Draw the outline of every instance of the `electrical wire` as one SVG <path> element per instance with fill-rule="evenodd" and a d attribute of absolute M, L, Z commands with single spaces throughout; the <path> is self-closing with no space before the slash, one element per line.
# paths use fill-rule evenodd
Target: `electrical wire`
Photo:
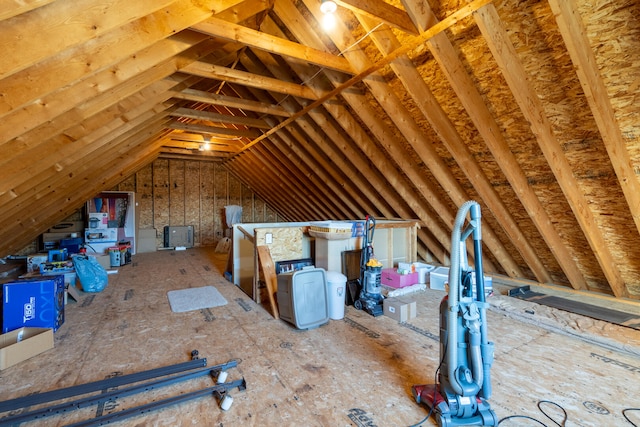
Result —
<path fill-rule="evenodd" d="M 568 419 L 567 413 L 564 408 L 560 405 L 552 401 L 544 400 L 540 400 L 537 404 L 539 410 L 556 425 L 560 427 L 565 427 Z M 560 423 L 552 418 L 542 407 L 543 404 L 547 404 L 555 406 L 561 410 L 563 414 L 563 418 Z M 511 415 L 513 416 L 508 416 L 502 419 L 498 422 L 498 426 L 505 421 L 513 419 L 527 419 L 531 421 L 535 422 L 544 427 L 548 427 L 547 425 L 540 421 L 532 417 L 524 415 Z M 640 411 L 640 408 L 627 408 L 622 410 L 622 414 L 626 421 L 634 427 L 639 427 L 627 416 L 627 412 L 634 411 Z"/>
<path fill-rule="evenodd" d="M 538 410 L 556 425 L 560 427 L 565 427 L 567 419 L 567 414 L 564 408 L 560 405 L 552 401 L 542 400 L 537 402 Z M 544 410 L 542 406 L 543 404 L 547 404 L 552 405 L 558 408 L 562 411 L 563 415 L 563 419 L 560 423 L 554 419 Z M 512 415 L 502 419 L 498 422 L 498 426 L 503 422 L 512 419 L 527 419 L 536 422 L 542 426 L 547 427 L 547 425 L 540 421 L 532 417 L 524 415 Z"/>
<path fill-rule="evenodd" d="M 637 427 L 638 427 L 637 424 L 636 424 L 629 419 L 627 415 L 627 412 L 634 411 L 640 411 L 640 408 L 627 408 L 622 411 L 623 416 L 627 422 L 628 421 L 632 426 Z"/>

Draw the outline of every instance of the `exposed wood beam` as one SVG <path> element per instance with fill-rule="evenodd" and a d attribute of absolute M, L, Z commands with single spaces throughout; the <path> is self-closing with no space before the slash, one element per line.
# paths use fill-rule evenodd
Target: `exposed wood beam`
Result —
<path fill-rule="evenodd" d="M 516 248 L 539 281 L 545 283 L 551 283 L 551 277 L 541 260 L 496 192 L 453 124 L 433 94 L 429 89 L 411 60 L 406 55 L 389 64 L 394 72 L 398 76 L 418 107 L 460 167 L 500 225 L 510 238 Z M 387 28 L 381 28 L 369 35 L 383 55 L 387 55 L 393 50 L 399 48 L 400 44 L 393 33 Z M 359 21 L 368 32 L 375 24 L 366 17 L 361 16 Z M 433 154 L 419 146 L 416 150 L 424 160 Z M 446 37 L 443 32 L 435 36 Z"/>
<path fill-rule="evenodd" d="M 362 70 L 355 78 L 366 72 L 374 78 L 363 78 L 371 93 L 382 107 L 401 133 L 419 155 L 424 163 L 430 169 L 440 186 L 445 189 L 456 206 L 460 206 L 470 198 L 430 142 L 425 139 L 422 131 L 401 101 L 389 87 L 385 80 L 378 72 L 379 63 L 372 64 L 367 56 L 360 50 L 352 50 L 345 53 L 345 57 L 351 62 L 355 70 Z M 485 226 L 483 232 L 483 240 L 487 247 L 493 254 L 510 277 L 522 277 L 523 273 L 511 254 L 490 227 Z M 332 32 L 330 37 L 339 49 L 345 49 L 355 43 L 345 25 L 339 22 L 335 25 L 339 31 Z M 407 45 L 413 47 L 411 41 L 384 58 L 381 62 L 385 62 L 391 58 L 395 59 L 399 58 L 408 52 Z M 443 21 L 416 38 L 425 41 L 439 32 L 438 27 L 442 24 L 443 29 L 448 27 Z M 303 0 L 310 11 L 318 17 L 321 15 L 317 4 L 312 4 L 312 0 Z M 472 10 L 462 9 L 465 13 L 456 12 L 448 17 L 456 16 L 455 21 L 462 15 L 471 14 Z M 485 0 L 474 2 L 474 7 L 479 7 Z M 454 226 L 452 221 L 449 226 Z"/>
<path fill-rule="evenodd" d="M 371 201 L 378 198 L 369 184 L 362 177 L 358 170 L 332 151 L 330 147 L 334 142 L 340 144 L 344 138 L 338 132 L 326 133 L 330 131 L 329 127 L 322 129 L 321 125 L 315 124 L 305 116 L 288 129 L 291 134 L 297 136 L 298 141 L 290 144 L 289 148 L 297 153 L 304 160 L 328 189 L 334 192 L 333 197 L 343 201 L 344 205 L 357 217 L 364 217 L 366 212 L 373 214 Z M 279 79 L 291 78 L 282 70 L 269 54 L 258 51 L 257 56 L 266 67 Z M 282 99 L 281 104 L 291 112 L 299 111 L 300 105 L 291 99 Z M 350 175 L 351 179 L 346 180 L 344 172 L 340 175 L 339 171 L 352 171 Z M 297 127 L 307 135 L 301 136 Z M 320 155 L 317 151 L 325 151 L 325 156 Z M 312 146 L 319 147 L 315 151 Z M 357 207 L 355 203 L 359 203 L 361 207 Z M 286 136 L 280 136 L 286 141 Z M 316 144 L 309 144 L 312 140 Z M 321 128 L 324 133 L 319 133 Z M 345 212 L 345 217 L 350 216 Z M 331 159 L 329 163 L 326 158 Z M 334 200 L 330 198 L 326 200 Z"/>
<path fill-rule="evenodd" d="M 354 76 L 334 89 L 314 101 L 298 112 L 246 146 L 245 150 L 264 139 L 308 112 L 349 88 L 365 79 L 370 75 L 378 71 L 399 57 L 406 54 L 418 46 L 422 44 L 439 32 L 443 31 L 491 2 L 493 0 L 474 0 L 473 2 L 450 15 L 445 19 L 419 36 L 407 41 L 403 46 L 392 53 L 366 69 L 360 71 Z M 312 96 L 306 99 L 314 99 Z"/>
<path fill-rule="evenodd" d="M 574 258 L 570 253 L 538 198 L 527 180 L 526 176 L 508 145 L 500 128 L 464 66 L 451 42 L 444 33 L 440 33 L 427 42 L 428 46 L 476 127 L 521 202 L 574 289 L 587 289 L 587 284 Z M 420 5 L 419 9 L 433 25 L 437 20 L 428 5 Z M 537 274 L 538 280 L 542 279 Z M 548 283 L 548 279 L 542 281 Z"/>
<path fill-rule="evenodd" d="M 141 0 L 132 2 L 128 0 L 113 0 L 107 3 L 101 0 L 84 0 L 71 2 L 56 1 L 46 7 L 33 10 L 24 14 L 24 19 L 0 21 L 0 33 L 3 41 L 0 45 L 4 59 L 0 63 L 0 78 L 4 78 L 61 51 L 97 37 L 134 20 L 141 18 L 170 5 L 175 0 Z M 119 11 L 117 13 L 106 13 L 107 9 Z M 24 36 L 38 33 L 38 37 Z"/>
<path fill-rule="evenodd" d="M 0 21 L 5 20 L 18 15 L 28 12 L 32 10 L 46 5 L 56 0 L 0 0 Z"/>
<path fill-rule="evenodd" d="M 165 39 L 138 53 L 135 57 L 129 58 L 115 66 L 117 78 L 114 78 L 114 69 L 106 69 L 78 81 L 71 85 L 63 87 L 40 100 L 13 112 L 0 121 L 0 146 L 5 142 L 20 135 L 26 138 L 33 136 L 33 141 L 39 141 L 55 132 L 50 131 L 64 117 L 74 117 L 68 121 L 74 124 L 104 108 L 106 104 L 111 105 L 140 90 L 140 88 L 151 84 L 172 74 L 190 62 L 205 56 L 215 48 L 215 43 L 207 40 L 194 45 L 179 43 L 172 39 Z M 31 131 L 40 123 L 48 124 L 49 129 L 44 136 L 36 137 Z"/>
<path fill-rule="evenodd" d="M 4 204 L 7 198 L 11 198 L 12 202 L 10 206 L 0 212 L 0 223 L 15 215 L 19 216 L 24 205 L 47 197 L 59 190 L 57 184 L 62 184 L 68 180 L 79 178 L 79 167 L 83 170 L 87 167 L 86 156 L 92 156 L 92 166 L 98 157 L 108 158 L 108 144 L 139 126 L 150 121 L 159 122 L 165 120 L 162 115 L 158 115 L 157 111 L 150 110 L 144 112 L 137 118 L 125 124 L 118 123 L 117 131 L 104 134 L 100 128 L 96 136 L 90 135 L 84 140 L 93 142 L 84 144 L 80 143 L 63 150 L 69 153 L 67 157 L 56 162 L 51 167 L 32 171 L 29 182 L 22 183 L 9 193 L 0 196 L 0 204 Z"/>
<path fill-rule="evenodd" d="M 601 76 L 595 56 L 590 46 L 585 26 L 580 16 L 575 0 L 549 0 L 564 41 L 573 62 L 582 87 L 603 140 L 606 149 L 630 209 L 636 228 L 640 233 L 640 181 L 635 173 L 630 155 L 612 106 L 606 87 Z"/>
<path fill-rule="evenodd" d="M 210 144 L 208 149 L 204 148 L 202 143 L 196 143 L 180 141 L 177 141 L 168 137 L 165 138 L 165 143 L 163 148 L 169 150 L 180 150 L 185 153 L 190 154 L 198 154 L 195 152 L 205 153 L 210 152 L 219 153 L 223 153 L 236 152 L 239 148 L 228 145 L 212 145 Z"/>
<path fill-rule="evenodd" d="M 475 13 L 474 17 L 522 112 L 528 121 L 541 149 L 590 245 L 611 288 L 617 297 L 629 297 L 629 293 L 616 262 L 596 221 L 587 199 L 581 191 L 567 158 L 553 132 L 551 124 L 535 91 L 528 79 L 523 65 L 518 57 L 516 50 L 502 24 L 494 6 L 490 5 Z"/>
<path fill-rule="evenodd" d="M 45 127 L 41 141 L 44 146 L 41 150 L 45 155 L 33 157 L 33 150 L 18 150 L 22 153 L 12 161 L 4 165 L 3 169 L 11 172 L 7 179 L 0 182 L 0 201 L 5 197 L 21 197 L 25 191 L 30 191 L 39 182 L 37 178 L 44 172 L 54 170 L 59 174 L 79 156 L 90 156 L 93 150 L 98 150 L 111 139 L 128 130 L 133 124 L 137 123 L 138 117 L 145 114 L 152 114 L 162 118 L 166 113 L 167 107 L 163 104 L 170 96 L 170 90 L 181 89 L 190 83 L 191 79 L 183 74 L 182 81 L 168 80 L 160 80 L 137 93 L 124 99 L 116 104 L 115 108 L 106 108 L 89 120 L 78 120 L 70 125 L 55 124 L 61 127 L 55 130 Z M 80 138 L 76 140 L 61 132 L 71 130 L 70 135 L 76 126 L 84 126 L 84 132 Z M 12 181 L 15 176 L 22 173 L 26 174 L 32 178 L 26 182 Z M 48 128 L 52 136 L 45 138 L 44 133 Z M 78 115 L 73 114 L 69 120 L 77 119 Z M 44 177 L 45 184 L 52 185 Z M 35 151 L 40 149 L 40 145 L 36 145 Z M 128 109 L 126 114 L 121 113 Z"/>
<path fill-rule="evenodd" d="M 248 46 L 266 51 L 290 58 L 302 61 L 349 74 L 353 74 L 352 70 L 348 62 L 344 58 L 319 50 L 315 49 L 258 31 L 213 17 L 205 21 L 199 23 L 192 26 L 194 30 L 199 31 L 205 34 L 231 41 L 238 42 Z"/>
<path fill-rule="evenodd" d="M 114 64 L 126 64 L 126 59 L 133 56 L 139 57 L 144 50 L 166 38 L 171 38 L 175 44 L 193 45 L 206 39 L 205 35 L 190 31 L 181 31 L 193 24 L 210 16 L 210 12 L 194 7 L 191 0 L 178 0 L 169 7 L 117 28 L 102 35 L 72 48 L 60 51 L 51 57 L 13 75 L 11 79 L 0 80 L 0 93 L 4 93 L 0 100 L 0 117 L 10 111 L 35 100 L 41 99 L 50 93 L 75 82 Z M 124 70 L 119 66 L 111 71 L 122 74 Z M 127 40 L 126 44 L 121 42 Z"/>
<path fill-rule="evenodd" d="M 184 117 L 199 120 L 203 120 L 216 123 L 239 125 L 251 128 L 268 129 L 271 127 L 263 120 L 244 116 L 235 116 L 224 114 L 215 113 L 210 111 L 190 109 L 191 108 L 180 107 L 171 112 L 170 115 L 176 117 Z"/>
<path fill-rule="evenodd" d="M 270 165 L 280 171 L 286 171 L 286 179 L 290 179 L 295 191 L 288 196 L 294 196 L 295 200 L 306 199 L 311 212 L 309 218 L 319 219 L 324 218 L 337 218 L 341 215 L 336 214 L 336 201 L 330 201 L 331 196 L 329 192 L 328 186 L 319 185 L 317 180 L 313 174 L 308 173 L 308 167 L 300 167 L 305 164 L 306 156 L 302 156 L 289 150 L 298 143 L 290 139 L 290 136 L 285 130 L 272 138 L 272 143 L 261 147 L 256 151 L 256 155 L 263 159 L 268 159 Z M 296 192 L 300 194 L 295 196 Z"/>
<path fill-rule="evenodd" d="M 202 133 L 214 135 L 221 135 L 238 136 L 250 138 L 254 138 L 256 135 L 256 131 L 235 129 L 213 126 L 209 126 L 198 124 L 188 124 L 174 120 L 167 124 L 167 128 L 171 129 L 187 131 L 187 132 Z"/>
<path fill-rule="evenodd" d="M 442 209 L 445 220 L 441 219 L 428 205 L 425 199 L 432 205 L 437 206 L 438 201 L 431 191 L 431 184 L 426 182 L 422 173 L 413 162 L 407 162 L 407 154 L 401 147 L 400 139 L 392 129 L 381 121 L 378 114 L 370 105 L 365 94 L 353 91 L 344 91 L 341 95 L 354 111 L 358 111 L 358 119 L 351 117 L 351 112 L 339 103 L 326 103 L 322 105 L 341 126 L 345 133 L 358 140 L 358 147 L 368 159 L 386 179 L 388 184 L 371 183 L 382 188 L 391 188 L 408 206 L 412 212 L 403 211 L 403 202 L 397 205 L 398 214 L 406 218 L 413 217 L 421 219 L 429 228 L 431 234 L 437 239 L 437 244 L 428 236 L 423 240 L 431 252 L 435 254 L 442 264 L 446 261 L 442 247 L 450 248 L 450 233 L 442 223 L 453 224 L 453 216 L 446 207 Z M 323 43 L 314 33 L 307 31 L 303 18 L 291 2 L 278 2 L 273 9 L 297 39 L 306 44 L 320 47 Z M 334 87 L 339 87 L 342 82 L 342 76 L 326 69 L 325 74 Z M 309 86 L 320 93 L 327 92 L 326 88 L 320 86 L 319 80 L 309 80 Z M 390 167 L 389 160 L 400 166 L 411 183 L 394 167 Z M 497 271 L 491 262 L 485 265 L 491 271 Z M 357 154 L 345 152 L 346 157 L 355 158 Z M 369 132 L 375 136 L 379 144 L 370 139 Z M 360 121 L 367 127 L 367 131 L 361 128 Z M 275 26 L 271 25 L 268 30 L 275 31 Z M 430 234 L 425 231 L 420 236 Z M 394 196 L 388 194 L 390 201 Z"/>
<path fill-rule="evenodd" d="M 106 149 L 96 155 L 92 162 L 86 162 L 86 158 L 80 159 L 72 169 L 74 174 L 65 173 L 59 174 L 52 180 L 51 185 L 25 200 L 21 206 L 22 210 L 12 219 L 8 219 L 6 223 L 20 223 L 21 232 L 9 237 L 8 245 L 17 244 L 24 241 L 25 236 L 36 235 L 44 231 L 40 228 L 44 220 L 55 212 L 71 209 L 67 215 L 80 206 L 90 197 L 122 180 L 131 172 L 130 167 L 139 168 L 149 160 L 147 156 L 153 156 L 161 145 L 160 138 L 153 143 L 141 144 L 142 141 L 148 141 L 158 133 L 158 120 L 154 116 L 150 121 L 137 128 L 132 128 L 121 136 L 112 140 Z M 2 223 L 5 223 L 4 212 L 2 212 Z"/>
<path fill-rule="evenodd" d="M 173 131 L 166 135 L 166 140 L 168 145 L 176 147 L 196 149 L 201 145 L 206 142 L 210 144 L 210 146 L 217 147 L 228 147 L 235 150 L 243 146 L 243 144 L 240 139 L 224 139 L 212 137 L 206 139 L 200 134 L 191 134 Z"/>
<path fill-rule="evenodd" d="M 174 92 L 173 96 L 178 99 L 186 100 L 214 105 L 218 105 L 231 108 L 236 108 L 242 110 L 252 111 L 264 114 L 286 117 L 291 115 L 280 106 L 272 104 L 253 101 L 245 99 L 227 96 L 209 92 L 192 89 L 186 89 L 180 92 Z"/>
<path fill-rule="evenodd" d="M 407 13 L 419 32 L 422 32 L 436 24 L 438 20 L 429 5 L 420 0 L 401 0 L 402 3 Z"/>
<path fill-rule="evenodd" d="M 196 149 L 180 148 L 170 147 L 170 142 L 166 141 L 163 146 L 160 150 L 160 156 L 165 157 L 168 155 L 179 155 L 183 158 L 192 159 L 199 156 L 206 158 L 206 157 L 225 158 L 227 157 L 229 152 L 236 151 L 234 150 L 200 150 Z"/>
<path fill-rule="evenodd" d="M 353 11 L 357 13 L 361 13 L 379 22 L 381 21 L 404 32 L 409 33 L 416 36 L 419 32 L 409 16 L 405 11 L 381 0 L 336 0 L 337 4 Z"/>
<path fill-rule="evenodd" d="M 180 71 L 208 78 L 233 83 L 239 84 L 264 90 L 277 92 L 308 99 L 315 99 L 315 95 L 307 87 L 295 84 L 283 82 L 276 79 L 246 72 L 203 62 L 194 62 Z"/>

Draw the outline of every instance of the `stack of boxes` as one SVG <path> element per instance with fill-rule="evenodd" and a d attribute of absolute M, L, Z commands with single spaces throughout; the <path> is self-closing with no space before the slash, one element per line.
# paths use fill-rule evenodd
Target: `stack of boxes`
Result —
<path fill-rule="evenodd" d="M 118 240 L 118 231 L 117 224 L 110 224 L 109 218 L 109 214 L 100 212 L 96 213 L 88 213 L 88 223 L 89 227 L 85 229 L 85 233 L 84 237 L 86 243 L 92 251 L 101 254 L 107 253 L 108 248 L 114 246 Z"/>
<path fill-rule="evenodd" d="M 64 305 L 65 287 L 63 275 L 51 275 L 18 280 L 1 285 L 2 299 L 0 306 L 2 318 L 0 341 L 0 370 L 12 366 L 21 361 L 40 353 L 53 347 L 53 333 L 61 327 L 65 319 Z"/>

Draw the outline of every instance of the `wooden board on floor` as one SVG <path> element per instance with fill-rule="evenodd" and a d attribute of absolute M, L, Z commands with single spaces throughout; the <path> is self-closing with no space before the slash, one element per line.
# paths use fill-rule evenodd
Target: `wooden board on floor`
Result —
<path fill-rule="evenodd" d="M 257 249 L 260 267 L 264 277 L 267 289 L 269 302 L 272 315 L 275 319 L 279 319 L 279 313 L 276 300 L 277 284 L 277 277 L 274 264 L 268 246 L 262 245 L 258 245 Z"/>

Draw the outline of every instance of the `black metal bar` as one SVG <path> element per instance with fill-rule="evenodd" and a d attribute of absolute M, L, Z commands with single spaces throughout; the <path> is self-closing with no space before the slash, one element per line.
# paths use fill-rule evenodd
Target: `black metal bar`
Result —
<path fill-rule="evenodd" d="M 58 415 L 104 402 L 143 392 L 149 391 L 184 381 L 200 377 L 237 366 L 237 361 L 233 360 L 226 363 L 204 368 L 189 372 L 176 375 L 170 377 L 148 382 L 118 390 L 111 390 L 104 393 L 83 398 L 70 402 L 64 403 L 14 415 L 5 417 L 0 419 L 0 427 L 49 417 Z"/>
<path fill-rule="evenodd" d="M 183 394 L 131 408 L 94 418 L 67 425 L 64 427 L 80 427 L 101 426 L 112 422 L 116 422 L 159 409 L 179 403 L 185 402 L 200 397 L 210 394 L 225 392 L 236 387 L 240 390 L 246 389 L 246 381 L 243 379 L 221 384 L 192 392 Z"/>
<path fill-rule="evenodd" d="M 106 379 L 93 382 L 50 391 L 21 397 L 0 402 L 0 413 L 17 409 L 50 402 L 61 399 L 111 388 L 172 374 L 206 366 L 207 362 L 206 358 L 194 359 L 190 361 L 131 374 Z"/>

